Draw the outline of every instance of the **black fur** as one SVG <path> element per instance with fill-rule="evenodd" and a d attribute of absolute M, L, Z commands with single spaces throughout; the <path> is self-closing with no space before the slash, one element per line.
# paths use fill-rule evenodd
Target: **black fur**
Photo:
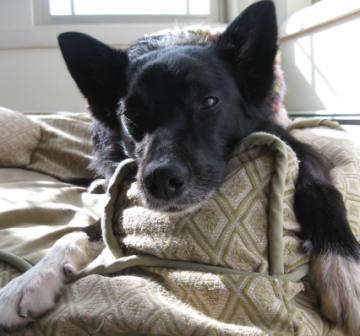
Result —
<path fill-rule="evenodd" d="M 254 131 L 265 131 L 278 135 L 293 148 L 300 160 L 300 169 L 295 191 L 295 211 L 302 228 L 302 238 L 311 242 L 313 253 L 325 253 L 330 251 L 358 259 L 358 245 L 347 222 L 345 208 L 340 194 L 331 183 L 328 165 L 316 151 L 292 137 L 288 132 L 270 121 L 271 110 L 266 99 L 272 86 L 274 78 L 273 64 L 277 50 L 277 32 L 274 4 L 270 1 L 260 1 L 246 9 L 215 42 L 206 42 L 195 36 L 187 39 L 183 36 L 165 35 L 146 37 L 133 45 L 126 51 L 115 50 L 82 33 L 64 33 L 59 36 L 59 44 L 70 72 L 82 92 L 87 99 L 94 119 L 93 136 L 95 151 L 94 167 L 99 175 L 109 177 L 118 163 L 127 156 L 134 157 L 138 164 L 137 178 L 142 191 L 145 205 L 165 211 L 175 211 L 184 210 L 202 201 L 223 183 L 228 155 L 236 143 Z"/>
<path fill-rule="evenodd" d="M 333 185 L 330 176 L 330 164 L 316 151 L 312 147 L 297 140 L 282 128 L 273 124 L 265 124 L 260 127 L 260 130 L 275 134 L 287 143 L 295 152 L 300 162 L 299 169 L 299 173 L 295 185 L 294 210 L 302 229 L 301 236 L 303 240 L 310 242 L 311 246 L 311 252 L 314 254 L 324 254 L 331 252 L 358 260 L 360 256 L 359 253 L 359 245 L 351 230 L 350 226 L 347 220 L 345 206 L 341 194 Z"/>

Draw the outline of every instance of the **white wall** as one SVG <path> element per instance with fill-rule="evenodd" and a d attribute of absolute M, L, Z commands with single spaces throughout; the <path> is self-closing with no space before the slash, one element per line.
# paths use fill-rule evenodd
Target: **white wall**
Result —
<path fill-rule="evenodd" d="M 59 50 L 55 48 L 41 48 L 37 49 L 16 49 L 0 50 L 0 105 L 6 107 L 24 112 L 32 112 L 36 111 L 43 112 L 60 110 L 77 111 L 83 111 L 86 107 L 85 101 L 82 98 L 69 75 L 66 69 L 61 56 Z"/>
<path fill-rule="evenodd" d="M 84 110 L 85 104 L 68 74 L 60 55 L 59 50 L 55 48 L 56 35 L 48 37 L 53 40 L 52 47 L 51 43 L 41 46 L 36 39 L 36 32 L 33 18 L 32 1 L 28 0 L 1 0 L 0 6 L 0 105 L 25 112 L 29 111 Z M 29 44 L 21 43 L 22 38 Z"/>
<path fill-rule="evenodd" d="M 40 25 L 36 24 L 33 5 L 41 0 L 0 0 L 0 105 L 24 112 L 48 112 L 60 110 L 81 111 L 86 110 L 86 105 L 67 71 L 57 46 L 56 36 L 63 31 L 79 31 L 87 33 L 105 42 L 117 47 L 126 46 L 132 41 L 146 33 L 154 32 L 169 27 L 169 23 L 127 24 L 69 25 Z"/>

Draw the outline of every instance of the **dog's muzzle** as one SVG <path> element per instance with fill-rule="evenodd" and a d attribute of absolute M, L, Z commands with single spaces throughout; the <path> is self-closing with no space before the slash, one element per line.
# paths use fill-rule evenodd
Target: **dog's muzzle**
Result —
<path fill-rule="evenodd" d="M 151 162 L 145 167 L 143 175 L 143 182 L 147 192 L 156 199 L 169 201 L 182 195 L 189 178 L 189 169 L 182 163 L 175 159 L 168 159 L 160 161 L 155 161 Z"/>

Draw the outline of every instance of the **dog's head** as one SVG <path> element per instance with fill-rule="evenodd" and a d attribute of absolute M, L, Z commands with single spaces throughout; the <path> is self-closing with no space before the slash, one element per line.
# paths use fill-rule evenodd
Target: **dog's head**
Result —
<path fill-rule="evenodd" d="M 146 39 L 126 51 L 116 50 L 82 33 L 64 33 L 59 36 L 60 47 L 70 72 L 81 91 L 87 99 L 98 129 L 96 137 L 107 136 L 106 144 L 98 150 L 104 150 L 111 147 L 113 152 L 106 160 L 116 157 L 114 148 L 137 160 L 138 166 L 137 178 L 146 206 L 165 211 L 178 211 L 188 209 L 208 197 L 223 181 L 226 171 L 227 158 L 235 143 L 253 131 L 261 120 L 268 118 L 266 99 L 272 86 L 274 74 L 273 66 L 277 48 L 277 31 L 274 5 L 269 1 L 262 1 L 248 7 L 213 43 L 173 45 L 166 47 L 146 48 Z"/>

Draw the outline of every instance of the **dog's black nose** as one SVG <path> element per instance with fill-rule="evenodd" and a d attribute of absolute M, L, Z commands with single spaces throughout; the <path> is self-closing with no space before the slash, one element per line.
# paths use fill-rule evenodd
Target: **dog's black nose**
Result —
<path fill-rule="evenodd" d="M 166 200 L 179 196 L 182 192 L 187 181 L 188 177 L 188 171 L 187 167 L 182 164 L 178 162 L 174 162 L 166 161 L 168 162 L 156 163 L 151 163 L 147 165 L 144 171 L 144 179 L 143 179 L 145 187 L 150 194 L 154 197 L 159 199 Z"/>

